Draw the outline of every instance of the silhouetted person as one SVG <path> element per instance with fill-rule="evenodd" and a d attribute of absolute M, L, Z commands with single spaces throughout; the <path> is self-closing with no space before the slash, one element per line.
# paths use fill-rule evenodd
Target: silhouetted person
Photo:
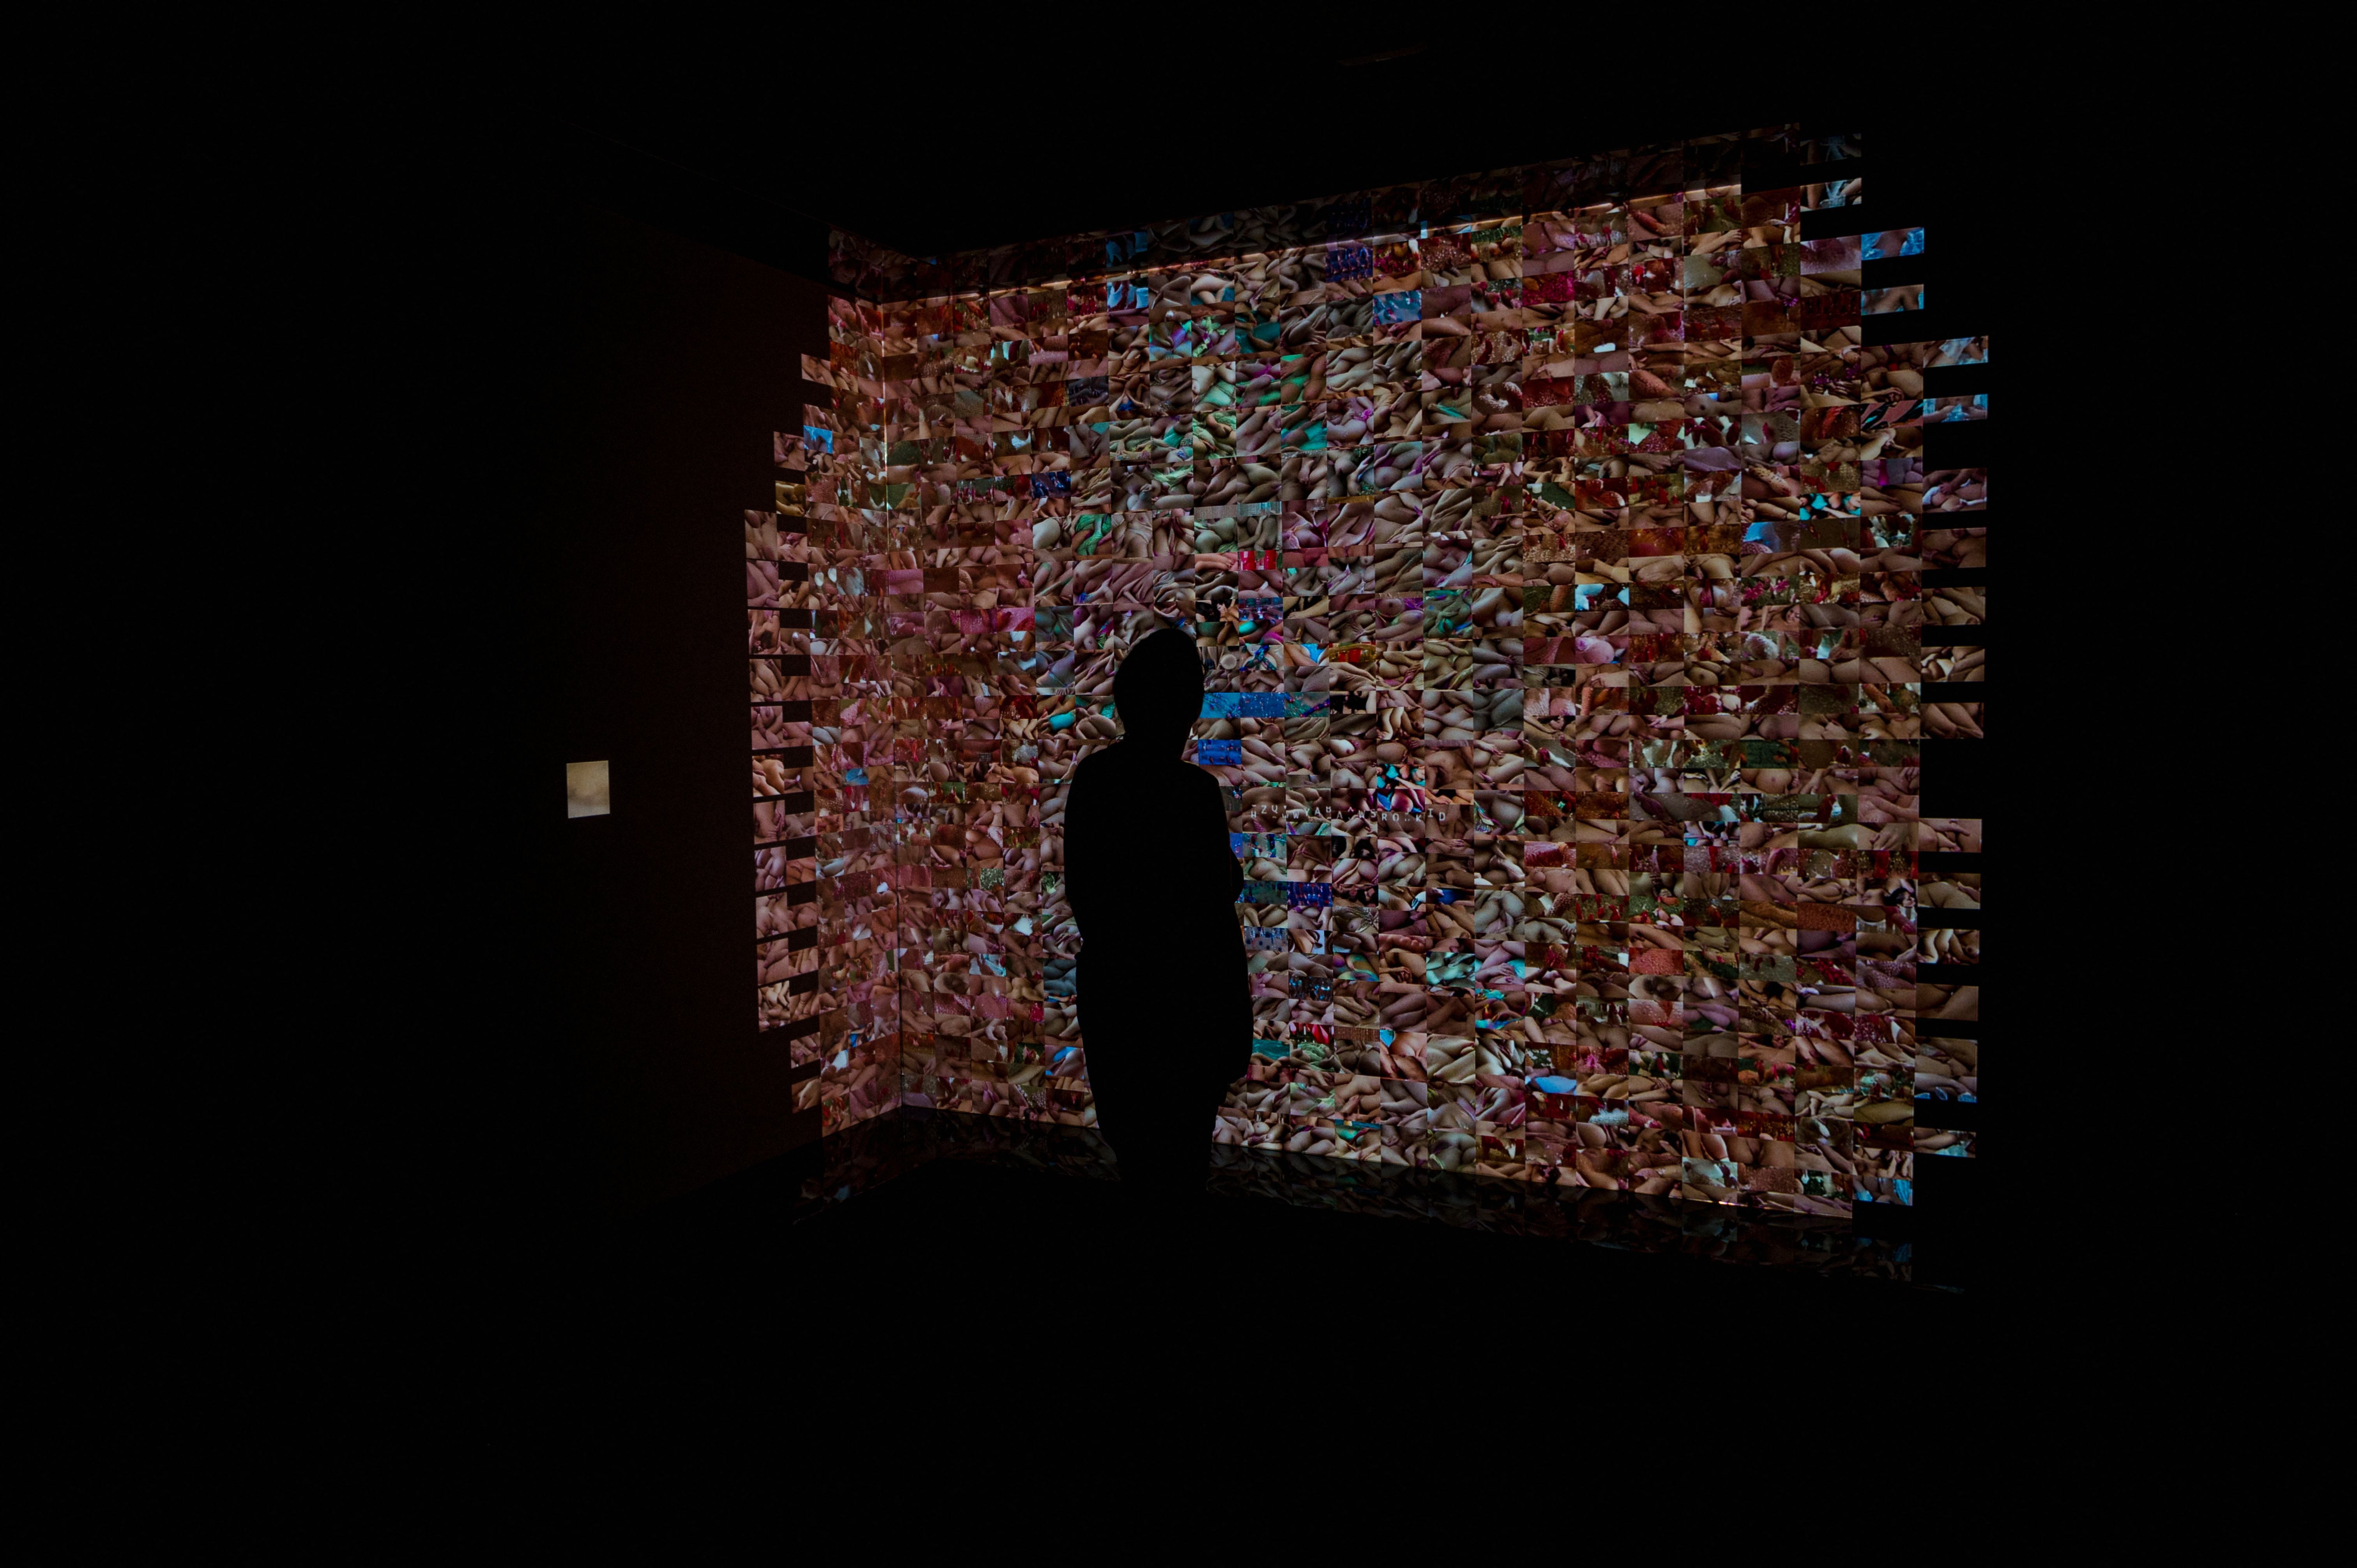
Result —
<path fill-rule="evenodd" d="M 1080 1026 L 1100 1131 L 1114 1150 L 1124 1184 L 1166 1198 L 1200 1191 L 1207 1168 L 1214 1117 L 1227 1085 L 1244 1073 L 1251 1058 L 1252 1009 L 1241 929 L 1233 907 L 1243 881 L 1217 780 L 1180 755 L 1202 703 L 1203 682 L 1196 643 L 1181 631 L 1164 628 L 1136 644 L 1115 674 L 1114 699 L 1125 737 L 1083 760 L 1074 775 L 1066 811 L 1064 853 L 1069 895 L 1083 941 L 1076 975 Z"/>

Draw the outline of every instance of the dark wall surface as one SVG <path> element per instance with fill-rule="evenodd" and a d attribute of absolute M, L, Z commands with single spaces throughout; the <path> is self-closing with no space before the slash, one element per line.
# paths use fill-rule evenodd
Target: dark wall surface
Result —
<path fill-rule="evenodd" d="M 815 1114 L 794 1116 L 786 1049 L 753 1026 L 741 512 L 771 505 L 770 432 L 801 424 L 800 354 L 825 355 L 823 293 L 813 283 L 603 211 L 567 206 L 555 216 L 554 307 L 545 322 L 550 390 L 542 467 L 544 560 L 527 568 L 554 603 L 543 670 L 554 710 L 545 771 L 548 811 L 557 811 L 563 762 L 610 760 L 613 814 L 564 822 L 553 995 L 566 1023 L 561 1070 L 577 1081 L 576 1197 L 600 1213 L 627 1212 L 780 1154 L 816 1134 Z"/>

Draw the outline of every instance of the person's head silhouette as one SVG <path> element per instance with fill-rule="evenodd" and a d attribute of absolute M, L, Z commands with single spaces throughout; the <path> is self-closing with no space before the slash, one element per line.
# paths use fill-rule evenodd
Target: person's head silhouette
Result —
<path fill-rule="evenodd" d="M 1180 748 L 1202 708 L 1204 684 L 1196 641 L 1179 629 L 1167 627 L 1149 635 L 1132 649 L 1116 671 L 1114 686 L 1114 703 L 1126 736 L 1150 752 L 1174 752 Z"/>

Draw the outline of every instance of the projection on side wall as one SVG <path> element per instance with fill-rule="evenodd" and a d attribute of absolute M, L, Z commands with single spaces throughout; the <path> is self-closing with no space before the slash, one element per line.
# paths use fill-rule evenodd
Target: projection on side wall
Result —
<path fill-rule="evenodd" d="M 894 300 L 836 298 L 803 429 L 778 434 L 776 511 L 748 516 L 759 1018 L 804 1063 L 829 1133 L 899 1104 L 1086 1125 L 1092 1117 L 1059 843 L 1064 789 L 1081 757 L 1116 737 L 1112 675 L 1137 638 L 1172 623 L 1200 639 L 1210 692 L 1190 755 L 1225 787 L 1255 992 L 1255 1058 L 1206 1138 L 1262 1148 L 1815 1213 L 1909 1199 L 1918 1155 L 1972 1154 L 1972 1133 L 1919 1124 L 1918 1105 L 1971 1101 L 1977 1075 L 1976 932 L 1918 930 L 1918 902 L 1978 908 L 1976 872 L 1921 882 L 1921 855 L 1977 852 L 1981 824 L 1919 815 L 1921 739 L 1980 735 L 1980 703 L 1925 700 L 1924 683 L 1977 680 L 1984 589 L 1939 585 L 1983 564 L 1986 474 L 1924 470 L 1924 422 L 1984 416 L 1986 401 L 1926 398 L 1924 371 L 1986 360 L 1986 338 L 1892 342 L 1864 317 L 1922 307 L 1921 288 L 1863 289 L 1864 262 L 1923 250 L 1925 234 L 1865 227 L 1855 137 L 1804 138 L 1790 127 L 923 263 L 838 237 L 839 283 Z M 1153 823 L 1139 823 L 1138 887 L 1153 886 Z"/>

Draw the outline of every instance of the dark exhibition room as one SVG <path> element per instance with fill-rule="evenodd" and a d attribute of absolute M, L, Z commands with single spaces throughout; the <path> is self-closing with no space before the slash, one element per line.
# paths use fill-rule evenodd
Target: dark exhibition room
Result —
<path fill-rule="evenodd" d="M 503 1122 L 495 1250 L 536 1292 L 547 1350 L 611 1408 L 1041 1379 L 1100 1398 L 1156 1377 L 1225 1391 L 1259 1354 L 1437 1343 L 1550 1359 L 1652 1338 L 1932 1359 L 1975 1337 L 1993 1260 L 1979 1161 L 1983 838 L 1996 777 L 1984 707 L 1994 193 L 2002 173 L 1893 84 L 1649 91 L 1480 84 L 1446 47 L 1316 48 L 1265 71 L 1232 42 L 1219 81 L 1048 70 L 1049 50 L 981 57 L 972 81 L 830 88 L 618 65 L 514 103 L 436 110 L 435 156 L 475 147 L 474 188 L 533 248 L 501 282 L 515 377 L 466 393 L 509 409 L 512 527 L 481 595 L 521 593 L 510 646 L 454 630 L 452 658 L 511 660 L 492 839 L 530 897 L 452 920 L 511 920 L 532 983 L 465 1024 Z"/>

